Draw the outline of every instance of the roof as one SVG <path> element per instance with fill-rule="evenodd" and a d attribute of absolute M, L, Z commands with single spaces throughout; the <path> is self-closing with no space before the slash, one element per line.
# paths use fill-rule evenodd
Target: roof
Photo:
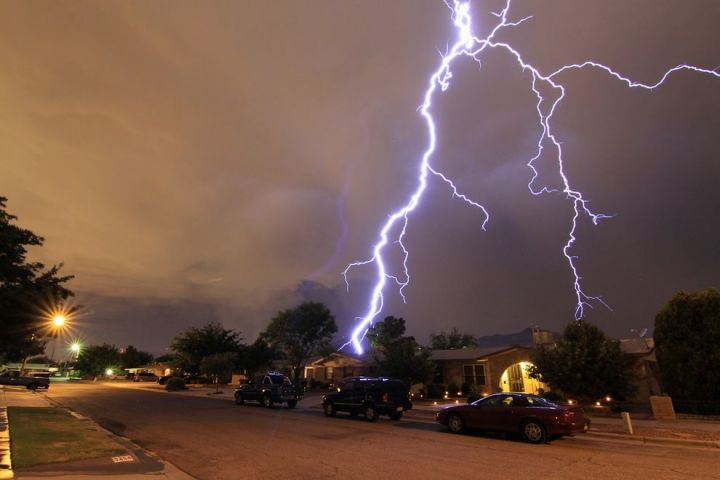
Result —
<path fill-rule="evenodd" d="M 654 339 L 651 337 L 636 337 L 638 338 L 620 339 L 619 341 L 622 352 L 626 354 L 641 354 L 639 355 L 650 353 L 654 348 Z"/>
<path fill-rule="evenodd" d="M 335 352 L 326 357 L 318 358 L 312 362 L 308 362 L 307 366 L 312 367 L 361 367 L 373 363 L 372 359 L 367 356 L 353 356 Z"/>
<path fill-rule="evenodd" d="M 507 351 L 513 349 L 528 349 L 528 347 L 520 346 L 504 346 L 500 347 L 472 348 L 467 348 L 443 350 L 432 350 L 430 359 L 443 361 L 452 360 L 471 360 L 480 359 Z"/>

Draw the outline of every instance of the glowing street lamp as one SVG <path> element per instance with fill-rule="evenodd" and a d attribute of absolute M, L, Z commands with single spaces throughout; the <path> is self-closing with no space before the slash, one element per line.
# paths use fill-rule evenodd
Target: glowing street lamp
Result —
<path fill-rule="evenodd" d="M 53 326 L 57 329 L 60 329 L 64 327 L 66 322 L 66 318 L 65 315 L 61 314 L 56 314 L 52 319 Z"/>

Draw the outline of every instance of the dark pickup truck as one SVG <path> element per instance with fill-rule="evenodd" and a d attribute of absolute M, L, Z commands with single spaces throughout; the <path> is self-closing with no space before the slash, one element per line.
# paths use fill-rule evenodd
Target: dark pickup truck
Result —
<path fill-rule="evenodd" d="M 0 385 L 17 386 L 24 386 L 28 389 L 34 390 L 40 388 L 49 389 L 49 378 L 40 376 L 21 376 L 19 371 L 6 371 L 0 371 Z"/>
<path fill-rule="evenodd" d="M 281 373 L 274 372 L 270 372 L 266 374 L 255 376 L 247 383 L 240 386 L 234 393 L 235 403 L 239 405 L 243 405 L 245 401 L 257 401 L 267 408 L 271 408 L 275 404 L 287 403 L 288 408 L 294 408 L 304 395 L 304 389 L 302 386 L 293 384 L 287 376 Z"/>

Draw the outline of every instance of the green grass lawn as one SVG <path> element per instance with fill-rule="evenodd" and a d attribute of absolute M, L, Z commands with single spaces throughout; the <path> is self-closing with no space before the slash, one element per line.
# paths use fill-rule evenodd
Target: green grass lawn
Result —
<path fill-rule="evenodd" d="M 66 409 L 39 407 L 9 407 L 8 412 L 10 428 L 12 460 L 14 469 L 54 463 L 67 462 L 123 454 L 127 451 L 113 441 L 103 432 L 97 429 L 92 422 L 74 417 Z"/>

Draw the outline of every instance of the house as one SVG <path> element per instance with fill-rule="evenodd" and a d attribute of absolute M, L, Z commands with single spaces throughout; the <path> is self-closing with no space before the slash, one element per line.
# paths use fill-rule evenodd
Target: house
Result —
<path fill-rule="evenodd" d="M 173 374 L 174 368 L 170 364 L 164 363 L 155 363 L 155 364 L 140 366 L 141 367 L 128 368 L 124 369 L 129 373 L 127 374 L 133 375 L 139 373 L 151 373 L 159 377 Z"/>
<path fill-rule="evenodd" d="M 353 356 L 337 352 L 325 357 L 319 357 L 312 360 L 306 365 L 304 372 L 304 378 L 310 381 L 321 382 L 331 384 L 337 384 L 344 378 L 354 376 L 372 376 L 377 374 L 377 367 L 373 359 L 367 356 Z"/>
<path fill-rule="evenodd" d="M 432 383 L 445 385 L 448 390 L 453 389 L 452 384 L 464 394 L 474 385 L 479 394 L 486 395 L 499 392 L 507 392 L 511 391 L 520 392 L 537 393 L 540 389 L 549 390 L 543 383 L 528 376 L 529 369 L 532 365 L 530 361 L 531 348 L 524 346 L 507 346 L 503 347 L 468 348 L 444 350 L 433 350 L 430 358 L 436 363 L 436 372 Z"/>
<path fill-rule="evenodd" d="M 621 350 L 627 355 L 632 356 L 635 360 L 635 376 L 634 380 L 637 390 L 631 400 L 637 403 L 650 403 L 650 396 L 661 395 L 662 391 L 659 379 L 659 375 L 655 353 L 654 339 L 650 337 L 635 337 L 637 338 L 623 339 L 619 339 Z"/>

